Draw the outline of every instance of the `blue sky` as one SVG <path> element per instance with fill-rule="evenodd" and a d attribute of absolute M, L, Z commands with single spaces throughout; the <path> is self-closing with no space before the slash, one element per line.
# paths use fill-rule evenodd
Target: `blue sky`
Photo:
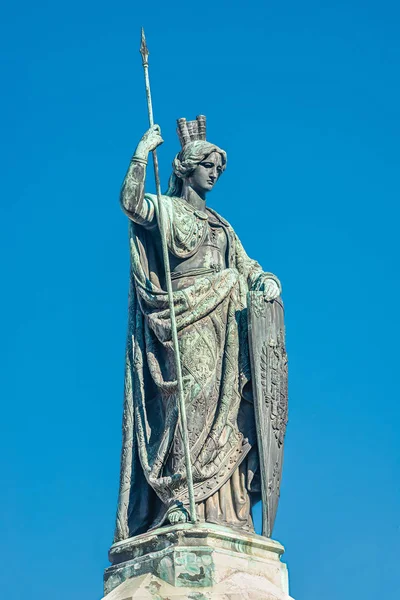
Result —
<path fill-rule="evenodd" d="M 399 300 L 399 202 L 400 10 L 397 2 L 305 1 L 190 4 L 181 2 L 39 2 L 20 2 L 3 8 L 0 29 L 2 95 L 0 99 L 2 187 L 1 252 L 3 260 L 1 372 L 3 407 L 0 449 L 3 482 L 0 504 L 2 591 L 7 600 L 84 600 L 102 597 L 102 575 L 113 533 L 118 480 L 128 275 L 127 225 L 118 205 L 119 188 L 132 153 L 147 124 L 139 48 L 140 27 L 144 24 L 148 38 L 155 116 L 166 142 L 158 151 L 164 188 L 178 143 L 175 133 L 175 118 L 208 115 L 208 139 L 228 151 L 228 167 L 208 202 L 234 225 L 248 253 L 281 278 L 284 291 L 290 371 L 290 412 L 281 500 L 274 536 L 285 545 L 292 595 L 298 600 L 372 600 L 399 596 L 399 387 L 398 378 Z M 155 191 L 151 171 L 146 189 Z"/>

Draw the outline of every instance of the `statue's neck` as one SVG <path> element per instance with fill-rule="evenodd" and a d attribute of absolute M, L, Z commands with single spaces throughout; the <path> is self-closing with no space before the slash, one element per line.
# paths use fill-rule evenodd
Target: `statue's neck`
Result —
<path fill-rule="evenodd" d="M 182 192 L 182 197 L 190 204 L 196 209 L 204 211 L 206 206 L 206 202 L 205 198 L 201 197 L 191 186 L 185 185 L 184 181 Z"/>

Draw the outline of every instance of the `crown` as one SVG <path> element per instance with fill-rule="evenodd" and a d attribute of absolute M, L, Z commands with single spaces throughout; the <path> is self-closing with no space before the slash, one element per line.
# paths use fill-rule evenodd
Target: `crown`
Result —
<path fill-rule="evenodd" d="M 206 141 L 206 117 L 203 115 L 197 115 L 196 120 L 190 121 L 186 121 L 185 117 L 177 120 L 177 132 L 181 143 L 182 149 L 190 142 L 199 140 Z"/>

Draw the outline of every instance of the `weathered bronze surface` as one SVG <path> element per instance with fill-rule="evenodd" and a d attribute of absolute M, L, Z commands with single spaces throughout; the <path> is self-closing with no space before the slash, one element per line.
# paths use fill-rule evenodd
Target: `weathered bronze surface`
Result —
<path fill-rule="evenodd" d="M 181 363 L 196 508 L 199 520 L 252 532 L 251 505 L 263 496 L 264 536 L 271 534 L 278 498 L 282 464 L 283 440 L 287 418 L 287 370 L 279 280 L 247 255 L 237 235 L 227 221 L 206 205 L 206 194 L 210 192 L 227 166 L 226 152 L 205 140 L 205 116 L 194 121 L 178 120 L 178 130 L 183 148 L 173 160 L 173 171 L 166 194 L 158 197 L 144 192 L 147 155 L 163 142 L 157 124 L 148 130 L 139 143 L 131 162 L 121 190 L 121 206 L 129 220 L 131 267 L 120 488 L 115 537 L 116 542 L 161 526 L 187 520 L 189 503 L 181 426 L 179 422 L 178 390 L 171 332 L 171 324 L 158 222 L 159 201 L 163 206 Z M 248 317 L 252 332 L 249 345 Z"/>

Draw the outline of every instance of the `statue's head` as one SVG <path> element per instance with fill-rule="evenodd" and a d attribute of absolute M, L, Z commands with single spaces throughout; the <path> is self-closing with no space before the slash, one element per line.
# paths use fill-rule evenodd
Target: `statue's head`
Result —
<path fill-rule="evenodd" d="M 176 156 L 172 164 L 173 170 L 169 183 L 167 194 L 171 196 L 179 196 L 181 192 L 184 180 L 201 196 L 212 190 L 215 184 L 220 176 L 226 168 L 227 159 L 226 152 L 217 146 L 206 141 L 200 140 L 195 140 L 187 143 L 181 151 Z"/>
<path fill-rule="evenodd" d="M 216 182 L 226 167 L 227 157 L 225 151 L 217 146 L 206 141 L 206 116 L 198 115 L 194 121 L 188 121 L 184 118 L 178 119 L 177 123 L 178 127 L 177 131 L 183 149 L 177 154 L 172 164 L 173 170 L 169 183 L 167 195 L 172 196 L 181 196 L 184 183 L 191 187 L 203 198 L 207 192 L 212 190 Z"/>

